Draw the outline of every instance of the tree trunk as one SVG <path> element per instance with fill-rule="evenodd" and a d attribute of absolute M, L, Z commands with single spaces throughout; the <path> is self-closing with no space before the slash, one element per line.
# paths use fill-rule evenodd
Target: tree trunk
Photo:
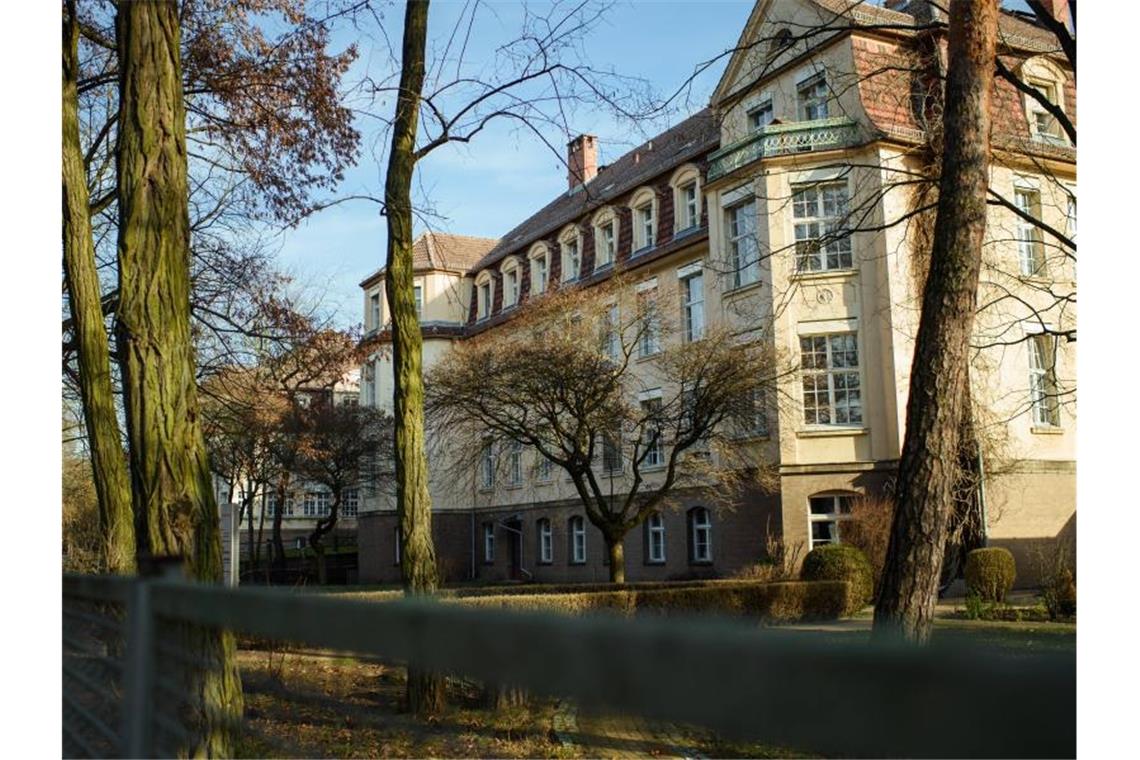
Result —
<path fill-rule="evenodd" d="M 190 315 L 189 229 L 185 117 L 180 64 L 180 33 L 177 4 L 164 2 L 119 3 L 116 19 L 119 72 L 120 119 L 117 150 L 118 248 L 120 295 L 118 329 L 138 551 L 145 556 L 181 555 L 190 579 L 220 584 L 223 573 L 218 511 L 199 416 Z M 185 686 L 194 703 L 192 719 L 197 728 L 183 749 L 190 755 L 226 756 L 232 753 L 232 724 L 241 720 L 242 698 L 233 635 L 198 629 L 183 632 L 201 665 L 188 672 Z"/>
<path fill-rule="evenodd" d="M 397 507 L 403 538 L 401 570 L 406 595 L 433 594 L 438 587 L 438 574 L 431 530 L 431 509 L 424 435 L 422 360 L 422 338 L 415 305 L 412 255 L 413 233 L 411 186 L 414 169 L 419 106 L 424 79 L 428 0 L 409 0 L 406 6 L 401 73 L 385 187 L 388 255 L 385 281 L 392 326 L 394 385 L 394 455 Z M 408 668 L 407 708 L 419 717 L 437 715 L 444 707 L 444 677 Z"/>
<path fill-rule="evenodd" d="M 325 550 L 323 538 L 334 529 L 337 524 L 341 499 L 341 492 L 337 491 L 334 495 L 333 502 L 330 509 L 330 515 L 328 519 L 318 519 L 314 529 L 309 538 L 309 543 L 314 552 L 315 556 L 318 584 L 323 586 L 327 584 L 327 568 Z"/>
<path fill-rule="evenodd" d="M 248 487 L 246 498 L 248 504 L 247 511 L 247 542 L 249 569 L 251 572 L 256 569 L 255 556 L 255 547 L 254 518 L 253 514 L 255 505 L 257 501 L 257 494 L 259 489 L 251 483 L 249 489 Z"/>
<path fill-rule="evenodd" d="M 286 502 L 290 477 L 289 472 L 283 470 L 278 479 L 276 498 L 276 507 L 273 518 L 272 529 L 273 555 L 271 564 L 275 575 L 283 575 L 286 563 L 283 535 L 283 519 L 286 507 Z M 280 576 L 276 580 L 281 581 Z"/>
<path fill-rule="evenodd" d="M 98 502 L 104 566 L 111 573 L 132 574 L 135 570 L 135 540 L 127 459 L 123 447 L 112 388 L 110 350 L 104 320 L 90 219 L 87 179 L 79 132 L 77 87 L 79 24 L 74 0 L 68 0 L 63 24 L 62 151 L 63 225 L 64 271 L 79 367 L 79 384 L 94 481 Z"/>
<path fill-rule="evenodd" d="M 491 681 L 484 682 L 482 698 L 485 706 L 493 710 L 498 711 L 527 706 L 529 696 L 526 690 L 519 687 L 508 686 Z"/>
<path fill-rule="evenodd" d="M 624 535 L 615 539 L 611 536 L 606 536 L 607 549 L 609 560 L 609 579 L 611 583 L 621 584 L 625 584 Z"/>
<path fill-rule="evenodd" d="M 990 94 L 994 70 L 998 0 L 955 0 L 950 8 L 949 53 L 944 120 L 944 154 L 934 239 L 912 367 L 903 450 L 900 460 L 894 519 L 874 623 L 874 636 L 923 643 L 929 638 L 956 476 L 969 356 L 969 341 L 973 324 L 987 209 L 986 198 L 990 149 Z"/>

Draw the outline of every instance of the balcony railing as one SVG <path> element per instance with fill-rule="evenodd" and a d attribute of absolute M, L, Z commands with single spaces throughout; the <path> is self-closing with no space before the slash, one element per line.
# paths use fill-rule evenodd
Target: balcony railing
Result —
<path fill-rule="evenodd" d="M 845 116 L 804 122 L 770 125 L 761 129 L 744 139 L 720 149 L 711 155 L 708 176 L 710 180 L 718 178 L 758 159 L 765 157 L 845 147 L 853 143 L 857 136 L 857 122 Z"/>

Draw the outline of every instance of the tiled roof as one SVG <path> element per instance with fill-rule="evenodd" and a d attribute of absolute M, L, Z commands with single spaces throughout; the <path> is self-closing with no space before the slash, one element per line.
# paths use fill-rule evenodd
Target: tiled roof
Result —
<path fill-rule="evenodd" d="M 500 241 L 495 239 L 436 232 L 426 232 L 413 242 L 413 271 L 449 270 L 467 272 Z M 361 282 L 362 287 L 370 283 L 386 270 L 382 267 Z"/>
<path fill-rule="evenodd" d="M 506 234 L 473 268 L 482 269 L 513 253 L 524 252 L 534 242 L 598 207 L 663 173 L 714 148 L 719 142 L 719 125 L 708 108 L 699 112 L 622 156 L 604 169 L 583 188 L 561 195 Z"/>

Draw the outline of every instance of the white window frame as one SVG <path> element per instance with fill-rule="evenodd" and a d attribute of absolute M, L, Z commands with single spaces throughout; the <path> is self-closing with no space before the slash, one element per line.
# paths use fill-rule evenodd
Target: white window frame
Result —
<path fill-rule="evenodd" d="M 424 303 L 423 297 L 424 289 L 422 281 L 414 284 L 413 289 L 417 318 L 422 320 Z"/>
<path fill-rule="evenodd" d="M 1033 428 L 1055 429 L 1060 427 L 1060 405 L 1058 399 L 1058 386 L 1056 373 L 1057 351 L 1058 342 L 1054 336 L 1042 333 L 1027 336 L 1027 345 L 1032 421 Z"/>
<path fill-rule="evenodd" d="M 660 320 L 657 284 L 657 277 L 652 277 L 636 285 L 636 296 L 639 300 L 639 306 L 642 322 L 638 339 L 638 358 L 647 358 L 661 352 L 660 329 Z"/>
<path fill-rule="evenodd" d="M 484 443 L 480 458 L 480 488 L 483 490 L 489 490 L 494 488 L 495 482 L 495 470 L 496 466 L 494 448 L 493 442 L 488 441 Z"/>
<path fill-rule="evenodd" d="M 700 227 L 703 201 L 699 169 L 694 164 L 686 164 L 675 171 L 670 180 L 672 190 L 674 217 L 673 231 L 675 235 L 694 231 Z"/>
<path fill-rule="evenodd" d="M 652 249 L 656 244 L 658 213 L 656 192 L 652 188 L 644 187 L 635 192 L 630 201 L 631 217 L 633 236 L 632 255 L 637 255 Z"/>
<path fill-rule="evenodd" d="M 694 507 L 689 513 L 691 549 L 690 561 L 695 564 L 709 564 L 713 562 L 712 528 L 711 511 L 706 507 Z M 704 517 L 702 521 L 698 521 L 698 517 Z"/>
<path fill-rule="evenodd" d="M 507 444 L 508 458 L 508 478 L 507 485 L 516 487 L 520 486 L 523 482 L 522 452 L 523 448 L 521 443 L 515 441 Z"/>
<path fill-rule="evenodd" d="M 606 306 L 601 321 L 601 352 L 606 358 L 615 363 L 620 361 L 622 352 L 620 312 L 617 303 Z"/>
<path fill-rule="evenodd" d="M 829 118 L 829 109 L 830 91 L 825 72 L 820 71 L 796 84 L 797 113 L 800 121 L 811 121 Z"/>
<path fill-rule="evenodd" d="M 484 564 L 493 564 L 495 560 L 495 526 L 493 521 L 483 523 L 483 542 Z"/>
<path fill-rule="evenodd" d="M 538 540 L 538 562 L 541 564 L 552 564 L 553 560 L 553 539 L 552 524 L 550 518 L 540 518 L 536 523 L 536 529 Z"/>
<path fill-rule="evenodd" d="M 759 263 L 758 218 L 755 197 L 749 196 L 725 208 L 725 237 L 728 247 L 728 256 L 733 288 L 745 287 L 759 281 Z M 746 223 L 741 224 L 742 216 Z M 748 219 L 751 225 L 749 230 Z"/>
<path fill-rule="evenodd" d="M 759 101 L 754 105 L 747 109 L 746 114 L 749 130 L 755 132 L 761 130 L 774 120 L 774 107 L 772 97 L 767 97 Z"/>
<path fill-rule="evenodd" d="M 502 309 L 512 308 L 518 304 L 521 296 L 521 265 L 516 258 L 510 256 L 502 265 L 500 269 L 503 283 L 503 290 Z"/>
<path fill-rule="evenodd" d="M 1046 277 L 1047 267 L 1044 242 L 1041 227 L 1016 214 L 1014 219 L 1019 261 L 1019 270 L 1024 277 Z M 1035 219 L 1041 219 L 1041 194 L 1038 189 L 1024 186 L 1014 186 L 1014 204 L 1023 213 Z"/>
<path fill-rule="evenodd" d="M 842 534 L 841 523 L 845 520 L 850 518 L 852 504 L 859 494 L 847 493 L 822 493 L 809 496 L 807 508 L 809 527 L 808 533 L 809 541 L 809 550 L 822 545 L 842 543 Z M 815 525 L 833 525 L 833 536 L 826 539 L 815 539 Z M 813 501 L 821 506 L 829 500 L 832 508 L 826 512 L 816 512 L 813 508 Z"/>
<path fill-rule="evenodd" d="M 648 450 L 642 460 L 641 469 L 648 469 L 659 468 L 665 465 L 664 447 L 660 430 L 647 429 L 643 432 L 646 437 L 643 443 L 648 443 L 648 437 L 657 431 L 658 435 L 654 448 Z M 638 402 L 644 416 L 648 416 L 655 407 L 659 408 L 662 402 L 660 388 L 641 393 Z"/>
<path fill-rule="evenodd" d="M 331 512 L 331 493 L 324 489 L 305 491 L 303 499 L 303 516 L 307 518 L 316 518 L 328 516 Z"/>
<path fill-rule="evenodd" d="M 703 269 L 685 267 L 678 271 L 678 278 L 681 290 L 682 328 L 683 339 L 687 342 L 693 342 L 703 339 L 705 332 L 705 323 Z"/>
<path fill-rule="evenodd" d="M 741 436 L 749 438 L 766 438 L 770 436 L 770 426 L 767 401 L 767 394 L 764 388 L 755 388 L 751 393 L 745 403 L 750 407 L 750 413 L 738 421 Z"/>
<path fill-rule="evenodd" d="M 646 519 L 647 543 L 647 564 L 666 564 L 666 538 L 664 518 L 660 512 L 655 512 Z"/>
<path fill-rule="evenodd" d="M 544 456 L 535 448 L 536 466 L 535 464 L 536 480 L 540 482 L 549 482 L 553 480 L 553 462 Z"/>
<path fill-rule="evenodd" d="M 370 328 L 376 330 L 380 329 L 382 318 L 381 293 L 377 291 L 369 294 L 369 312 Z"/>
<path fill-rule="evenodd" d="M 617 261 L 618 223 L 616 215 L 612 209 L 606 208 L 595 215 L 593 222 L 594 239 L 595 245 L 594 272 L 611 267 Z"/>
<path fill-rule="evenodd" d="M 539 295 L 547 291 L 549 287 L 550 252 L 544 244 L 533 247 L 528 257 L 530 264 L 530 290 L 532 295 Z"/>
<path fill-rule="evenodd" d="M 793 236 L 795 242 L 795 273 L 850 270 L 854 268 L 853 240 L 850 231 L 846 231 L 846 223 L 851 201 L 850 189 L 845 178 L 840 180 L 792 186 Z"/>
<path fill-rule="evenodd" d="M 345 489 L 342 495 L 341 517 L 357 517 L 359 512 L 360 496 L 359 489 L 355 487 Z"/>
<path fill-rule="evenodd" d="M 495 286 L 494 279 L 489 271 L 483 271 L 476 279 L 477 320 L 480 321 L 487 319 L 491 316 L 494 298 L 494 290 Z"/>
<path fill-rule="evenodd" d="M 571 551 L 570 564 L 585 564 L 587 555 L 585 521 L 583 517 L 575 515 L 568 520 L 569 528 Z"/>
<path fill-rule="evenodd" d="M 602 435 L 602 472 L 610 476 L 622 473 L 624 469 L 624 461 L 623 440 L 620 429 Z"/>
<path fill-rule="evenodd" d="M 858 332 L 853 330 L 843 332 L 802 334 L 798 336 L 800 341 L 803 417 L 804 425 L 809 428 L 862 428 L 865 419 L 862 393 L 863 383 Z M 821 422 L 820 410 L 826 410 L 827 421 Z M 855 365 L 849 365 L 850 352 L 854 352 Z M 815 401 L 812 405 L 808 404 L 809 392 Z M 819 404 L 820 398 L 827 398 L 826 406 Z M 837 421 L 840 416 L 847 417 L 844 422 Z M 844 399 L 841 406 L 839 399 L 841 393 Z M 824 365 L 819 367 L 821 355 Z M 843 345 L 837 346 L 836 341 L 842 341 Z M 808 388 L 809 377 L 813 388 Z M 810 345 L 805 347 L 805 341 L 811 341 Z M 856 402 L 852 404 L 852 391 Z M 857 415 L 852 415 L 852 410 L 857 410 Z"/>
<path fill-rule="evenodd" d="M 576 226 L 565 228 L 559 239 L 562 258 L 562 273 L 561 282 L 566 283 L 576 282 L 582 278 L 582 241 L 580 232 Z"/>

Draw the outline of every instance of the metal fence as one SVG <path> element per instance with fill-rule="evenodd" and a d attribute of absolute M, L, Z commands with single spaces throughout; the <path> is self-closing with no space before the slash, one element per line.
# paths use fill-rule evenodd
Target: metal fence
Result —
<path fill-rule="evenodd" d="M 702 726 L 733 738 L 758 740 L 811 752 L 851 756 L 1072 757 L 1076 750 L 1076 660 L 1074 651 L 1015 652 L 964 646 L 887 647 L 848 635 L 826 638 L 730 621 L 572 617 L 474 609 L 458 604 L 428 601 L 371 602 L 275 589 L 229 589 L 178 580 L 64 576 L 64 747 L 66 756 L 170 756 L 184 754 L 191 734 L 182 677 L 203 663 L 179 644 L 179 629 L 221 629 L 525 688 L 534 695 L 564 697 L 601 710 Z"/>

